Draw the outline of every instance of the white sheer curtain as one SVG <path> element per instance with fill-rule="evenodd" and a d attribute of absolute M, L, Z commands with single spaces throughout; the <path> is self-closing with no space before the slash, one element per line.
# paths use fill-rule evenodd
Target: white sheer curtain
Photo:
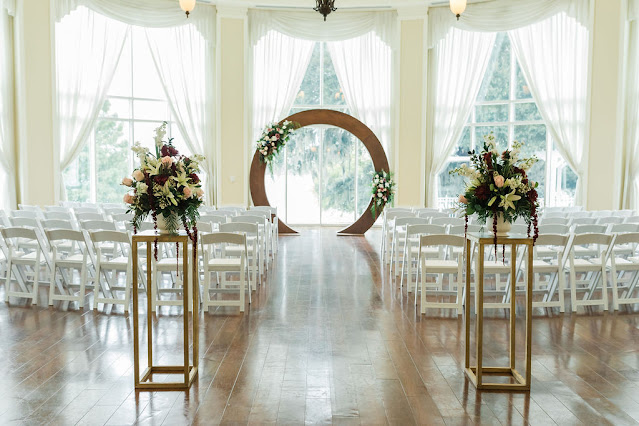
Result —
<path fill-rule="evenodd" d="M 327 43 L 329 53 L 351 114 L 369 126 L 378 137 L 387 151 L 389 146 L 391 137 L 391 67 L 392 51 L 389 45 L 372 31 L 362 36 L 343 41 Z"/>
<path fill-rule="evenodd" d="M 625 97 L 626 104 L 624 133 L 625 153 L 625 171 L 623 193 L 623 208 L 634 209 L 639 209 L 639 24 L 637 17 L 639 6 L 639 1 L 634 0 L 629 3 L 631 20 L 629 29 L 627 74 Z"/>
<path fill-rule="evenodd" d="M 478 93 L 489 61 L 496 34 L 471 32 L 451 28 L 447 36 L 438 42 L 430 55 L 430 71 L 427 112 L 427 164 L 426 169 L 428 178 L 427 201 L 429 206 L 435 206 L 437 202 L 438 186 L 438 175 L 444 168 L 462 132 Z"/>
<path fill-rule="evenodd" d="M 130 32 L 129 27 L 125 24 L 112 20 L 84 7 L 79 7 L 55 25 L 55 44 L 57 116 L 55 128 L 60 151 L 60 170 L 64 170 L 78 155 L 89 136 L 103 104 L 120 57 L 124 43 Z M 64 185 L 61 178 L 61 193 L 64 199 Z"/>
<path fill-rule="evenodd" d="M 288 114 L 298 92 L 312 54 L 314 42 L 291 37 L 275 31 L 270 31 L 253 47 L 253 132 L 254 138 L 259 137 L 261 130 L 268 122 L 280 120 Z"/>
<path fill-rule="evenodd" d="M 0 192 L 0 209 L 7 209 L 16 208 L 16 195 L 15 172 L 14 166 L 15 158 L 14 148 L 15 144 L 14 119 L 14 93 L 13 88 L 14 84 L 13 39 L 13 32 L 12 19 L 9 13 L 15 11 L 10 4 L 0 1 L 0 188 L 4 188 Z"/>
<path fill-rule="evenodd" d="M 509 32 L 513 48 L 537 105 L 558 150 L 578 176 L 575 201 L 578 205 L 584 202 L 588 147 L 588 106 L 587 102 L 588 80 L 589 32 L 578 20 L 564 13 L 559 13 L 546 20 Z"/>
<path fill-rule="evenodd" d="M 215 151 L 213 142 L 214 138 L 214 121 L 215 115 L 214 80 L 208 77 L 214 74 L 214 47 L 212 43 L 204 39 L 193 25 L 184 25 L 170 28 L 147 29 L 146 33 L 149 46 L 158 74 L 172 111 L 174 119 L 187 146 L 191 152 L 205 155 L 207 159 L 203 165 L 208 181 L 204 187 L 206 191 L 205 199 L 209 203 L 214 203 L 214 178 L 213 167 Z"/>

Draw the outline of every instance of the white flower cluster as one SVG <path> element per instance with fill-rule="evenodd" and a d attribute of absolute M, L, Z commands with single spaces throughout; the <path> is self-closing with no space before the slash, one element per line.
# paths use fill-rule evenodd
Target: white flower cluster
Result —
<path fill-rule="evenodd" d="M 268 161 L 269 152 L 274 152 L 278 151 L 279 147 L 284 146 L 290 135 L 295 129 L 295 127 L 292 122 L 285 120 L 282 124 L 275 122 L 269 124 L 265 129 L 261 137 L 257 143 L 257 149 L 264 158 L 265 161 Z"/>
<path fill-rule="evenodd" d="M 488 148 L 488 149 L 491 153 L 499 155 L 499 151 L 497 149 L 496 144 L 496 140 L 494 135 L 491 131 L 491 133 L 487 135 L 484 135 L 484 141 Z"/>
<path fill-rule="evenodd" d="M 167 123 L 165 120 L 159 127 L 155 129 L 155 133 L 156 133 L 154 138 L 156 147 L 161 148 L 163 144 L 163 140 L 166 134 L 166 131 Z"/>
<path fill-rule="evenodd" d="M 393 183 L 393 182 L 389 174 L 384 171 L 380 173 L 376 173 L 373 179 L 373 184 L 375 189 L 374 196 L 377 205 L 381 205 L 386 203 L 390 199 Z"/>

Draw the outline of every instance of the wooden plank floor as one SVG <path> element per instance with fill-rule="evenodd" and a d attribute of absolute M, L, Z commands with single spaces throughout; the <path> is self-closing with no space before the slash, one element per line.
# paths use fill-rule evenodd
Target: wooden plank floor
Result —
<path fill-rule="evenodd" d="M 414 306 L 413 297 L 399 291 L 380 271 L 378 233 L 373 232 L 365 238 L 336 236 L 333 229 L 308 229 L 299 237 L 280 237 L 280 253 L 267 282 L 253 295 L 253 304 L 242 316 L 233 308 L 222 308 L 202 315 L 200 377 L 189 392 L 134 392 L 132 372 L 132 319 L 118 307 L 112 311 L 33 307 L 14 302 L 0 306 L 0 424 L 165 424 L 290 424 L 315 423 L 355 424 L 635 424 L 639 422 L 639 315 L 628 308 L 619 313 L 602 313 L 595 309 L 579 315 L 538 310 L 533 325 L 533 380 L 531 393 L 478 393 L 463 375 L 463 324 L 455 313 L 434 311 L 422 317 Z M 154 322 L 161 362 L 171 363 L 180 353 L 180 310 L 165 306 Z M 488 316 L 485 334 L 487 363 L 496 363 L 505 359 L 507 329 L 506 312 L 500 309 Z"/>

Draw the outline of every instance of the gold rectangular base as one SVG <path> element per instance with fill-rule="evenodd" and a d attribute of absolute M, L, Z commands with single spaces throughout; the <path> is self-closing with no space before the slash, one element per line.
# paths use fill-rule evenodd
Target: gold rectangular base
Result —
<path fill-rule="evenodd" d="M 194 380 L 199 370 L 191 364 L 189 367 L 189 378 L 188 382 L 150 382 L 154 374 L 184 374 L 184 366 L 155 366 L 147 367 L 143 373 L 139 383 L 136 383 L 135 388 L 139 390 L 146 390 L 150 391 L 161 390 L 172 391 L 170 390 L 180 391 L 189 389 Z"/>
<path fill-rule="evenodd" d="M 482 367 L 482 378 L 485 376 L 506 376 L 514 378 L 517 383 L 487 383 L 482 380 L 482 384 L 478 384 L 476 373 L 477 368 L 473 366 L 465 369 L 465 373 L 473 383 L 478 390 L 496 390 L 519 391 L 530 391 L 530 385 L 516 369 L 507 367 Z"/>

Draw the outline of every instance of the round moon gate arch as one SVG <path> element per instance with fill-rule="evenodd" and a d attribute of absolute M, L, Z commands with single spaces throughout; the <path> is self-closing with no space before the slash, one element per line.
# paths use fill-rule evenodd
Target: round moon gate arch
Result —
<path fill-rule="evenodd" d="M 284 119 L 299 123 L 302 127 L 321 124 L 336 126 L 351 133 L 363 143 L 370 155 L 376 171 L 389 171 L 388 159 L 380 142 L 373 132 L 363 123 L 350 115 L 337 111 L 322 109 L 317 109 L 299 112 Z M 270 206 L 265 189 L 265 178 L 266 164 L 261 162 L 259 153 L 256 149 L 252 162 L 250 172 L 250 189 L 253 202 L 255 206 Z M 378 209 L 374 218 L 371 211 L 373 199 L 370 203 L 362 215 L 353 224 L 337 233 L 341 235 L 362 235 L 372 226 L 383 209 Z M 279 232 L 283 234 L 298 234 L 280 219 L 279 224 Z"/>

